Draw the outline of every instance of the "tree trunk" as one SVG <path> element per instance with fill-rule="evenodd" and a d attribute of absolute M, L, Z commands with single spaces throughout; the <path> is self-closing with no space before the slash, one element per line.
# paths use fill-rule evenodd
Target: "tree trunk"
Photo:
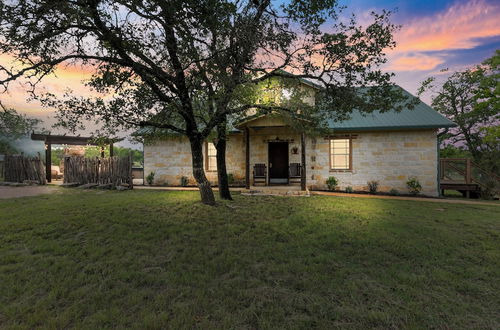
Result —
<path fill-rule="evenodd" d="M 217 153 L 216 152 L 217 167 L 218 181 L 219 195 L 221 199 L 232 200 L 231 194 L 229 189 L 229 185 L 226 164 L 226 154 L 227 136 L 226 131 L 227 121 L 225 120 L 217 126 L 217 141 L 215 145 Z"/>
<path fill-rule="evenodd" d="M 209 205 L 215 205 L 215 200 L 212 188 L 211 189 L 210 183 L 205 176 L 204 167 L 202 146 L 203 140 L 198 137 L 189 137 L 190 141 L 192 156 L 193 175 L 198 185 L 201 197 L 202 203 Z"/>

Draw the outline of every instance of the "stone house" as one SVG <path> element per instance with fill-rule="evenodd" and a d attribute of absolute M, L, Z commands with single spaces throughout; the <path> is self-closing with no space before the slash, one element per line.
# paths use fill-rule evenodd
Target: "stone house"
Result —
<path fill-rule="evenodd" d="M 238 123 L 228 137 L 227 150 L 227 169 L 237 183 L 249 187 L 254 184 L 271 185 L 282 185 L 297 184 L 302 185 L 303 189 L 325 190 L 327 177 L 334 176 L 339 180 L 339 190 L 350 186 L 356 191 L 367 191 L 367 181 L 377 180 L 379 184 L 379 191 L 387 191 L 395 188 L 402 193 L 407 193 L 406 181 L 411 177 L 417 178 L 422 186 L 422 195 L 438 196 L 438 147 L 437 132 L 439 128 L 454 127 L 453 123 L 421 101 L 413 110 L 405 109 L 400 112 L 391 111 L 382 113 L 376 111 L 370 114 L 352 113 L 351 119 L 340 122 L 329 122 L 331 134 L 320 136 L 308 136 L 296 131 L 279 115 L 250 116 L 247 120 Z M 187 138 L 171 136 L 160 139 L 156 139 L 144 144 L 144 172 L 146 176 L 151 172 L 155 173 L 154 184 L 180 185 L 182 177 L 187 177 L 189 184 L 195 184 L 192 174 L 190 145 Z M 204 145 L 205 171 L 209 180 L 216 185 L 217 179 L 215 146 L 208 140 Z"/>

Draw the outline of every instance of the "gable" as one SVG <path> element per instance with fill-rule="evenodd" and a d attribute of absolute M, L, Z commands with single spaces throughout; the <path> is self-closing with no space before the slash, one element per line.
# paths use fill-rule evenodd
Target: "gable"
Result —
<path fill-rule="evenodd" d="M 289 125 L 285 123 L 284 119 L 281 116 L 277 115 L 262 115 L 257 117 L 246 120 L 242 122 L 237 125 L 239 127 L 243 126 L 254 127 L 276 127 L 289 126 Z"/>

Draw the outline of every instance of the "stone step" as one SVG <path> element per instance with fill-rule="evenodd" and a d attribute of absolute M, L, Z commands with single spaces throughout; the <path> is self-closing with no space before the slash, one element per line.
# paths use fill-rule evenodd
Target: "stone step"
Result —
<path fill-rule="evenodd" d="M 241 194 L 244 195 L 252 195 L 271 196 L 310 196 L 310 195 L 309 191 L 291 190 L 281 190 L 266 189 L 262 190 L 254 190 L 242 191 Z"/>

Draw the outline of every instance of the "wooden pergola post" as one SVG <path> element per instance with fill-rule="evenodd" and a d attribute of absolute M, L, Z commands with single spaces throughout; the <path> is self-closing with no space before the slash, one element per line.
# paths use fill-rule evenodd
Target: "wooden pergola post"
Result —
<path fill-rule="evenodd" d="M 250 145 L 249 132 L 249 128 L 245 126 L 245 137 L 246 151 L 246 155 L 245 160 L 246 158 L 245 165 L 245 187 L 246 189 L 250 189 Z"/>
<path fill-rule="evenodd" d="M 46 178 L 47 182 L 51 182 L 51 143 L 49 142 L 45 142 L 45 155 L 46 165 L 45 163 L 46 171 Z"/>
<path fill-rule="evenodd" d="M 306 149 L 305 137 L 305 133 L 302 132 L 301 135 L 301 190 L 304 191 L 306 190 L 306 152 L 305 147 Z"/>

